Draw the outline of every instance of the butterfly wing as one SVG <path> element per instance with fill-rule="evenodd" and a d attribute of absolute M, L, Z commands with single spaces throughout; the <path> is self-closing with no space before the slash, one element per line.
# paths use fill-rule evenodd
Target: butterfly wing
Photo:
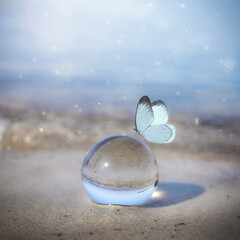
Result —
<path fill-rule="evenodd" d="M 176 131 L 174 126 L 169 124 L 162 124 L 160 125 L 151 125 L 143 131 L 141 135 L 142 135 L 144 139 L 150 142 L 155 143 L 167 143 L 172 142 L 176 135 Z"/>
<path fill-rule="evenodd" d="M 135 118 L 135 123 L 136 129 L 142 136 L 142 133 L 145 129 L 151 125 L 154 119 L 154 117 L 151 103 L 148 97 L 147 96 L 143 96 L 139 101 L 137 106 Z"/>
<path fill-rule="evenodd" d="M 153 121 L 152 125 L 155 125 L 166 124 L 168 120 L 168 115 L 167 108 L 164 102 L 160 100 L 156 101 L 155 100 L 152 104 L 152 108 L 154 117 L 154 121 Z"/>
<path fill-rule="evenodd" d="M 176 135 L 176 130 L 175 126 L 171 124 L 167 124 L 167 125 L 172 131 L 172 135 L 169 139 L 169 140 L 164 143 L 169 143 L 173 141 L 175 139 Z"/>

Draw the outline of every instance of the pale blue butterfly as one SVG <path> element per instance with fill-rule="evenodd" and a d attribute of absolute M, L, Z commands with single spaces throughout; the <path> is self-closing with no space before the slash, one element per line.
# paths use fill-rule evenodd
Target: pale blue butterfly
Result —
<path fill-rule="evenodd" d="M 148 96 L 143 96 L 139 101 L 137 106 L 135 118 L 135 131 L 138 133 L 146 140 L 153 143 L 168 143 L 173 141 L 176 135 L 176 130 L 174 126 L 170 124 L 166 124 L 168 120 L 168 114 L 166 106 L 164 102 L 160 100 L 155 101 L 151 104 L 150 100 Z"/>

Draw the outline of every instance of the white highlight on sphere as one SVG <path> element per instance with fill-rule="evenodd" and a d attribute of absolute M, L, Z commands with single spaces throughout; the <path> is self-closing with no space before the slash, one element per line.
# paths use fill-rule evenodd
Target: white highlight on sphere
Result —
<path fill-rule="evenodd" d="M 157 190 L 155 191 L 154 191 L 151 197 L 151 199 L 155 199 L 156 198 L 160 199 L 164 197 L 165 195 L 166 194 L 162 191 Z"/>
<path fill-rule="evenodd" d="M 22 74 L 18 74 L 18 78 L 21 79 L 23 78 L 23 75 Z"/>
<path fill-rule="evenodd" d="M 55 51 L 57 49 L 56 45 L 52 45 L 52 50 Z"/>
<path fill-rule="evenodd" d="M 176 96 L 180 96 L 180 92 L 178 90 L 176 93 Z"/>
<path fill-rule="evenodd" d="M 37 61 L 36 57 L 33 57 L 32 60 L 32 62 L 36 62 Z"/>
<path fill-rule="evenodd" d="M 41 126 L 39 129 L 39 133 L 40 131 L 42 133 L 44 130 Z"/>

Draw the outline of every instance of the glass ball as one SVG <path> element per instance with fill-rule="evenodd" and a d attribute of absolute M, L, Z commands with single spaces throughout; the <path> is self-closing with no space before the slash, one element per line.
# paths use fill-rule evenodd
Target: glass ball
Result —
<path fill-rule="evenodd" d="M 148 201 L 154 191 L 155 191 L 158 180 L 158 169 L 156 159 L 150 148 L 142 141 L 134 137 L 128 136 L 117 135 L 115 136 L 111 136 L 104 139 L 95 144 L 90 150 L 84 160 L 81 171 L 82 175 L 82 181 L 85 189 L 90 198 L 96 203 L 105 204 L 130 205 L 140 205 Z"/>

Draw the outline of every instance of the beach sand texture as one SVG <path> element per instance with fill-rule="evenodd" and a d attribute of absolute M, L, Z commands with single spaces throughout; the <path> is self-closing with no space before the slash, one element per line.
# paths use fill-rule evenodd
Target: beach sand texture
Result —
<path fill-rule="evenodd" d="M 99 140 L 110 135 L 121 134 L 134 135 L 134 112 L 127 112 L 121 111 L 117 113 L 110 110 L 97 108 L 87 113 L 80 112 L 75 110 L 62 112 L 52 110 L 47 112 L 30 110 L 22 105 L 16 106 L 1 104 L 0 197 L 0 239 L 175 239 L 239 239 L 240 209 L 240 200 L 239 121 L 235 118 L 228 118 L 221 122 L 208 119 L 197 119 L 192 116 L 171 116 L 170 121 L 177 127 L 177 137 L 173 143 L 164 145 L 148 144 L 156 155 L 159 167 L 159 181 L 157 190 L 146 205 L 137 207 L 109 206 L 99 205 L 92 202 L 86 194 L 81 183 L 81 165 L 88 149 Z"/>

